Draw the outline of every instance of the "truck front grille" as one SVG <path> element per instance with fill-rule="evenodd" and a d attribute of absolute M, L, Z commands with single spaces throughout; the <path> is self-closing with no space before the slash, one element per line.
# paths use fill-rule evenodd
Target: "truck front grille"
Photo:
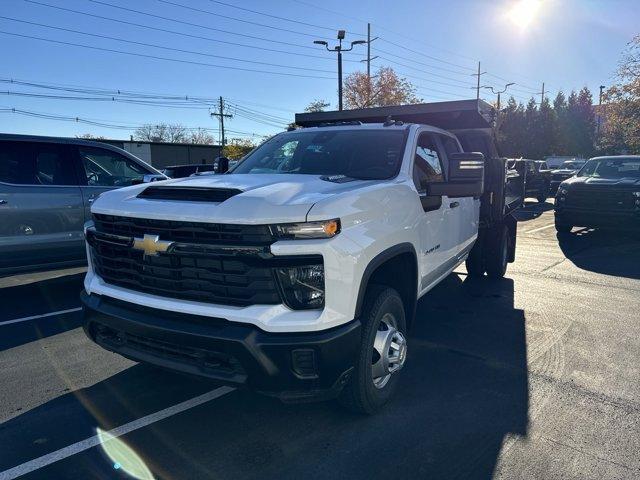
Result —
<path fill-rule="evenodd" d="M 273 241 L 268 227 L 207 224 L 94 215 L 95 229 L 87 232 L 87 240 L 90 247 L 92 264 L 98 276 L 108 284 L 159 296 L 219 304 L 243 306 L 258 304 L 282 304 L 274 269 L 283 260 L 272 256 L 267 245 Z M 174 242 L 168 251 L 150 255 L 133 247 L 135 238 L 141 238 L 145 235 L 158 235 L 160 239 Z"/>
<path fill-rule="evenodd" d="M 98 214 L 93 214 L 94 223 L 97 231 L 109 234 L 133 237 L 141 237 L 145 234 L 152 235 L 159 235 L 163 240 L 209 244 L 256 245 L 269 245 L 277 240 L 268 225 L 245 225 L 221 224 L 137 218 Z"/>
<path fill-rule="evenodd" d="M 581 208 L 593 210 L 612 211 L 610 210 L 621 211 L 627 211 L 635 209 L 634 198 L 631 192 L 627 191 L 618 191 L 610 189 L 603 189 L 593 188 L 583 189 L 575 188 L 569 190 L 566 196 L 565 206 L 571 208 Z"/>

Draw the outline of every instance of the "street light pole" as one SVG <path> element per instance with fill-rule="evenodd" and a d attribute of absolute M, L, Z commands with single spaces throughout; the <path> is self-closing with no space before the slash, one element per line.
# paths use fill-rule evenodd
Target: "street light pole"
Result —
<path fill-rule="evenodd" d="M 337 38 L 339 42 L 338 45 L 333 48 L 329 48 L 327 41 L 317 40 L 312 43 L 325 46 L 326 50 L 328 51 L 337 53 L 338 67 L 338 85 L 339 111 L 343 110 L 343 100 L 342 63 L 342 51 L 347 52 L 352 50 L 355 45 L 368 43 L 364 40 L 352 41 L 350 46 L 347 50 L 342 47 L 342 41 L 345 37 L 345 30 L 338 30 Z"/>
<path fill-rule="evenodd" d="M 506 84 L 502 90 L 497 91 L 491 86 L 483 86 L 480 88 L 485 88 L 491 90 L 493 94 L 497 94 L 497 106 L 496 121 L 496 125 L 498 124 L 499 114 L 500 116 L 501 98 L 501 94 L 506 92 L 509 86 L 516 85 L 514 84 L 516 83 L 513 82 Z"/>

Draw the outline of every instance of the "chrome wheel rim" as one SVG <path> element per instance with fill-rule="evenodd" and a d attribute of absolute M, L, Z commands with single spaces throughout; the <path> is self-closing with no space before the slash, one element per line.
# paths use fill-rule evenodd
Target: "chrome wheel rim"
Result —
<path fill-rule="evenodd" d="M 407 349 L 406 337 L 398 330 L 397 322 L 393 314 L 387 312 L 380 321 L 373 344 L 372 357 L 372 378 L 374 386 L 379 389 L 384 388 L 393 374 L 399 371 L 404 365 L 406 359 Z"/>

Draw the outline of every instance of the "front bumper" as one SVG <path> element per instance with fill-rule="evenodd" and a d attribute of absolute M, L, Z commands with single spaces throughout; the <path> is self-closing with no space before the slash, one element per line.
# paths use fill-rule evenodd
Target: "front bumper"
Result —
<path fill-rule="evenodd" d="M 556 223 L 582 227 L 601 228 L 635 231 L 640 230 L 640 211 L 623 212 L 617 211 L 600 211 L 588 209 L 570 208 L 562 207 L 560 208 L 556 207 L 555 214 L 555 219 Z"/>
<path fill-rule="evenodd" d="M 181 372 L 207 377 L 229 385 L 243 386 L 290 401 L 303 401 L 308 399 L 329 398 L 337 395 L 349 379 L 355 363 L 360 343 L 361 326 L 358 320 L 325 331 L 297 333 L 268 333 L 254 326 L 221 319 L 173 312 L 140 306 L 98 295 L 82 292 L 81 297 L 83 306 L 84 330 L 90 339 L 104 348 L 134 360 L 153 364 Z"/>

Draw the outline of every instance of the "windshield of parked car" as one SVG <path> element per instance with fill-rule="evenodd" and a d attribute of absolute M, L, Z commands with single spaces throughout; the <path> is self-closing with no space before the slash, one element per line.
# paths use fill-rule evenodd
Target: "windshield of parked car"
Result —
<path fill-rule="evenodd" d="M 579 169 L 585 163 L 578 162 L 574 162 L 568 161 L 570 162 L 564 162 L 562 166 L 561 165 L 561 169 L 565 169 L 574 170 Z"/>
<path fill-rule="evenodd" d="M 299 174 L 322 175 L 342 175 L 353 178 L 364 179 L 387 179 L 396 175 L 400 165 L 406 131 L 397 129 L 381 130 L 349 129 L 321 130 L 311 129 L 308 131 L 284 133 L 276 136 L 264 143 L 243 159 L 231 173 L 236 174 Z"/>
<path fill-rule="evenodd" d="M 636 158 L 620 157 L 622 158 L 613 158 L 593 159 L 588 161 L 577 175 L 580 177 L 616 178 L 623 178 L 628 177 L 640 179 L 640 157 Z"/>

